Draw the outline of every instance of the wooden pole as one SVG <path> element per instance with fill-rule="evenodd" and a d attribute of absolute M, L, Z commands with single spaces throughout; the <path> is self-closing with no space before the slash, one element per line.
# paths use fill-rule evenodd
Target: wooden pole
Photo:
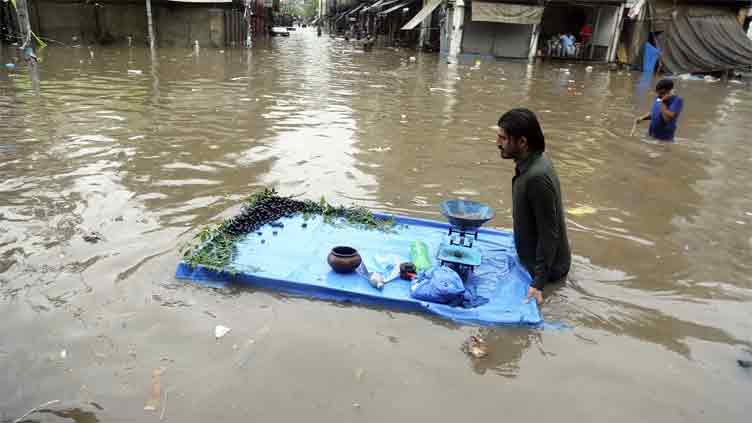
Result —
<path fill-rule="evenodd" d="M 29 18 L 27 0 L 16 0 L 15 4 L 19 27 L 21 34 L 22 40 L 20 49 L 28 66 L 33 87 L 38 90 L 38 79 L 37 60 L 34 51 L 34 40 L 32 40 L 32 32 Z"/>

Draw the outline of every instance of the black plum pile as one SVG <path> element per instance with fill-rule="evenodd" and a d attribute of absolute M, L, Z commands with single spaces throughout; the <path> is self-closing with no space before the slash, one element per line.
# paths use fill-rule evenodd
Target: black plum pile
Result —
<path fill-rule="evenodd" d="M 254 203 L 253 206 L 246 204 L 239 215 L 229 219 L 225 224 L 227 233 L 234 235 L 240 235 L 256 231 L 263 226 L 284 217 L 290 217 L 305 211 L 306 206 L 304 202 L 283 197 L 273 196 Z"/>

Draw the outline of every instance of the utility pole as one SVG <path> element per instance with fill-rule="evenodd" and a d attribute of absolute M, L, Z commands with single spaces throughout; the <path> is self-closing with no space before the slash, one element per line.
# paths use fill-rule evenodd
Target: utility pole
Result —
<path fill-rule="evenodd" d="M 464 27 L 465 4 L 463 0 L 454 0 L 454 7 L 452 13 L 451 36 L 449 44 L 448 61 L 450 63 L 457 63 L 459 54 L 461 50 L 461 46 Z"/>
<path fill-rule="evenodd" d="M 38 78 L 37 59 L 34 50 L 34 42 L 32 39 L 32 32 L 29 18 L 27 2 L 26 0 L 16 0 L 15 5 L 22 41 L 20 49 L 28 66 L 33 86 L 38 90 Z"/>
<path fill-rule="evenodd" d="M 148 25 L 148 34 L 149 38 L 150 48 L 153 54 L 155 47 L 155 42 L 153 25 L 152 14 L 151 4 L 151 0 L 145 0 L 146 4 L 147 19 Z"/>

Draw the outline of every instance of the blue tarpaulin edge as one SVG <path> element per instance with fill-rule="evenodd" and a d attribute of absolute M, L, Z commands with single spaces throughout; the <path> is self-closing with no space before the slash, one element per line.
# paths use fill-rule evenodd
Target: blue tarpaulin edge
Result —
<path fill-rule="evenodd" d="M 250 273 L 238 272 L 218 271 L 200 266 L 193 266 L 181 261 L 178 265 L 175 274 L 176 278 L 198 282 L 204 285 L 215 287 L 222 287 L 231 284 L 236 284 L 282 292 L 298 296 L 384 308 L 401 311 L 432 314 L 458 323 L 488 326 L 537 326 L 544 323 L 535 305 L 531 304 L 534 311 L 532 315 L 521 313 L 519 321 L 505 320 L 497 316 L 490 318 L 478 309 L 467 309 L 422 301 L 391 298 L 380 295 L 374 295 L 363 292 L 356 292 L 297 281 L 266 277 Z M 382 219 L 394 219 L 398 225 L 414 225 L 439 229 L 449 228 L 446 223 L 422 219 L 376 213 L 376 217 Z M 511 237 L 511 233 L 492 229 L 480 228 L 479 234 Z M 529 285 L 530 281 L 524 281 Z"/>

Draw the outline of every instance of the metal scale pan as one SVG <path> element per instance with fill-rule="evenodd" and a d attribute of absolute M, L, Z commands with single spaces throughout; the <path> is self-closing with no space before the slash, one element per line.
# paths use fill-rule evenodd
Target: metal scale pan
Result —
<path fill-rule="evenodd" d="M 465 282 L 468 278 L 473 269 L 481 264 L 481 254 L 479 249 L 472 244 L 478 238 L 478 229 L 484 224 L 495 217 L 495 212 L 487 205 L 473 201 L 461 200 L 448 200 L 440 204 L 441 213 L 448 219 L 451 226 L 449 233 L 449 242 L 445 242 L 440 245 L 437 254 L 437 259 L 441 265 L 446 265 L 456 271 Z"/>

